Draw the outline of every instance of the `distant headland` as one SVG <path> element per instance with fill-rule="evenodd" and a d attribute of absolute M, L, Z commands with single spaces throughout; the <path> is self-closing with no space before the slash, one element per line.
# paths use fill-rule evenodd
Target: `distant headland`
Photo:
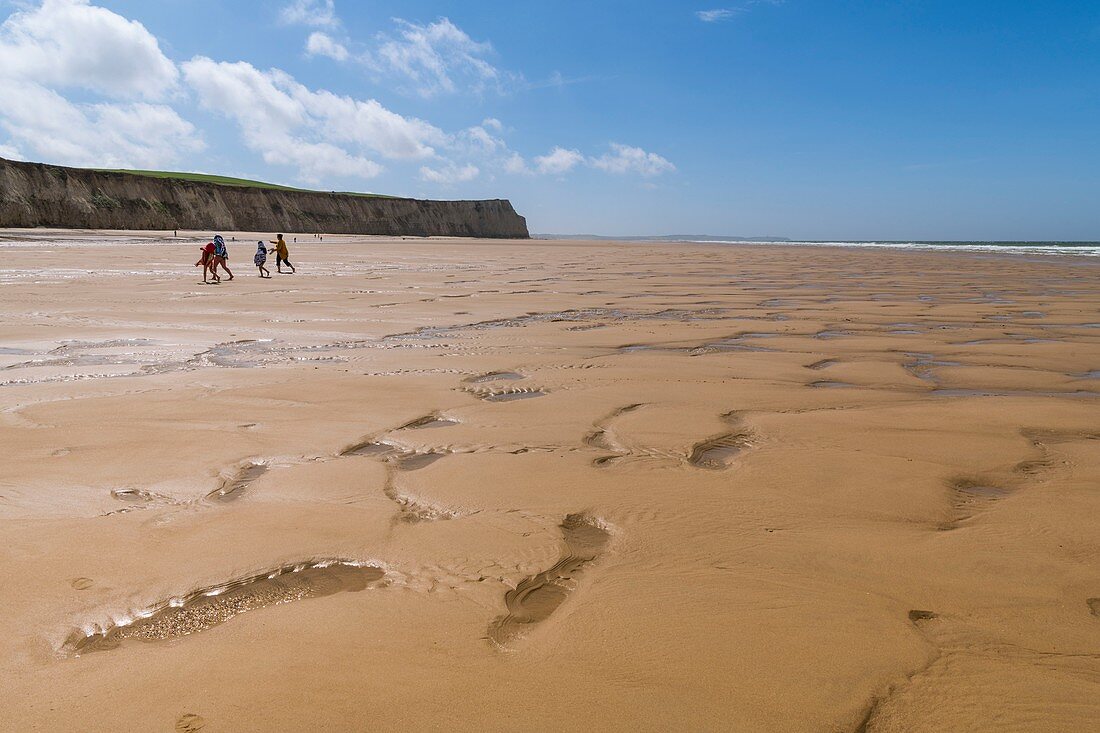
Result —
<path fill-rule="evenodd" d="M 310 191 L 249 180 L 201 174 L 152 171 L 95 170 L 13 161 L 0 158 L 0 228 L 48 227 L 90 229 L 258 231 L 497 238 L 529 238 L 526 222 L 507 200 L 455 201 L 422 200 L 371 194 Z"/>

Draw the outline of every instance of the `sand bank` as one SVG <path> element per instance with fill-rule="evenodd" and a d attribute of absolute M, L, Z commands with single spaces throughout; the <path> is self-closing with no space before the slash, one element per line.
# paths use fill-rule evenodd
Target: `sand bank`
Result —
<path fill-rule="evenodd" d="M 229 244 L 236 281 L 204 286 L 196 268 L 198 235 L 4 233 L 0 240 L 0 522 L 1 730 L 178 730 L 543 729 L 813 731 L 1086 730 L 1100 718 L 1100 263 L 1083 258 L 773 246 L 459 241 L 300 236 L 290 249 L 299 274 L 257 279 L 247 233 Z"/>

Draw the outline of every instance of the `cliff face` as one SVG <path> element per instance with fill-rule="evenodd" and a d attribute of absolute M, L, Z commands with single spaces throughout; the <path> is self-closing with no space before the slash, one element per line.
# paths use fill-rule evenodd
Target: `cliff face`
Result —
<path fill-rule="evenodd" d="M 254 231 L 502 238 L 529 238 L 526 222 L 507 200 L 443 201 L 374 197 L 236 186 L 9 161 L 0 157 L 0 227 L 46 227 L 101 229 Z"/>

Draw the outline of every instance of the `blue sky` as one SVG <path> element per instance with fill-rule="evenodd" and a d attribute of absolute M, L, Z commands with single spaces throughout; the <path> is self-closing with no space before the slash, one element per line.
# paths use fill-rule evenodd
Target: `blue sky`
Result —
<path fill-rule="evenodd" d="M 436 198 L 510 198 L 535 232 L 615 234 L 691 233 L 826 239 L 1098 239 L 1100 227 L 1100 2 L 758 0 L 724 3 L 658 2 L 389 2 L 378 0 L 37 0 L 0 0 L 0 156 L 77 165 L 157 168 L 222 173 L 329 190 L 357 190 Z"/>

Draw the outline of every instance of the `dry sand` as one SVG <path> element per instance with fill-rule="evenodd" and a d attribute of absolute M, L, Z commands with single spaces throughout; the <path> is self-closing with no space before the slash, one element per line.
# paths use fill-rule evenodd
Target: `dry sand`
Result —
<path fill-rule="evenodd" d="M 257 279 L 248 234 L 229 244 L 238 279 L 215 287 L 198 284 L 197 242 L 118 234 L 9 233 L 0 242 L 0 528 L 0 729 L 118 731 L 473 730 L 1080 731 L 1100 726 L 1100 262 L 1074 258 L 804 247 L 441 241 L 301 237 L 289 246 L 299 274 Z"/>

